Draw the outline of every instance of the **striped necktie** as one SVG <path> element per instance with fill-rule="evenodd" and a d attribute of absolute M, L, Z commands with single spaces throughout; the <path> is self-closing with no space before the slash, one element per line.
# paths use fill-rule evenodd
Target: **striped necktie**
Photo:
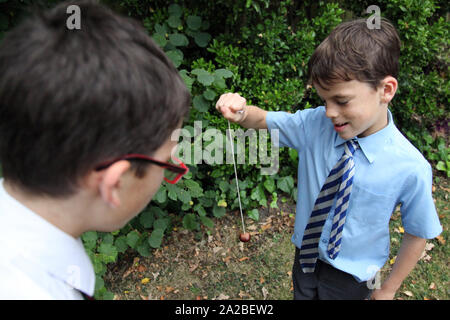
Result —
<path fill-rule="evenodd" d="M 317 198 L 312 212 L 305 230 L 301 245 L 299 258 L 301 267 L 304 273 L 314 272 L 318 255 L 319 257 L 318 247 L 323 227 L 327 218 L 337 193 L 337 198 L 330 237 L 327 250 L 328 255 L 332 259 L 336 258 L 340 250 L 342 231 L 344 226 L 352 185 L 354 173 L 354 164 L 353 155 L 358 147 L 358 142 L 355 140 L 346 141 L 344 153 L 338 162 L 333 168 L 329 174 Z"/>

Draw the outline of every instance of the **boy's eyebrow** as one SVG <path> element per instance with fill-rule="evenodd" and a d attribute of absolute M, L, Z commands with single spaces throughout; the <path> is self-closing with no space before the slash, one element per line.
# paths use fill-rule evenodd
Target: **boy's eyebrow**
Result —
<path fill-rule="evenodd" d="M 354 98 L 354 95 L 345 95 L 337 94 L 333 96 L 329 99 L 349 99 Z M 324 99 L 323 97 L 319 95 L 319 96 L 323 101 Z"/>
<path fill-rule="evenodd" d="M 342 95 L 338 94 L 333 96 L 330 98 L 335 99 L 351 98 L 355 96 L 350 95 Z"/>

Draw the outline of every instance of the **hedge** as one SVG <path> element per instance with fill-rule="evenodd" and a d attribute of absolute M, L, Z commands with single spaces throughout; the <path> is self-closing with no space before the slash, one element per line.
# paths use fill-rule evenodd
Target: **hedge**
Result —
<path fill-rule="evenodd" d="M 241 0 L 235 1 L 179 0 L 169 5 L 164 1 L 123 0 L 119 1 L 102 1 L 116 11 L 140 20 L 151 36 L 173 61 L 191 92 L 193 102 L 190 117 L 183 127 L 183 156 L 190 153 L 190 173 L 176 185 L 163 184 L 151 203 L 145 210 L 122 229 L 111 233 L 87 232 L 82 237 L 87 251 L 92 259 L 97 277 L 95 298 L 112 298 L 112 294 L 105 289 L 102 278 L 106 271 L 106 265 L 117 260 L 119 255 L 128 250 L 134 250 L 142 256 L 149 256 L 155 248 L 159 248 L 174 227 L 182 227 L 193 231 L 199 239 L 214 227 L 214 219 L 222 217 L 226 212 L 238 209 L 233 167 L 230 163 L 212 164 L 195 157 L 197 151 L 219 145 L 226 151 L 226 140 L 218 141 L 197 135 L 199 130 L 212 132 L 224 137 L 228 124 L 215 110 L 214 105 L 220 94 L 231 91 L 240 93 L 251 103 L 267 110 L 294 112 L 298 110 L 318 106 L 320 101 L 314 89 L 306 86 L 306 67 L 309 57 L 315 48 L 338 23 L 354 17 L 370 17 L 366 10 L 371 1 L 297 1 Z M 450 176 L 450 163 L 448 143 L 449 86 L 448 77 L 449 55 L 449 26 L 446 2 L 429 0 L 384 0 L 377 3 L 382 15 L 391 20 L 398 29 L 402 42 L 398 93 L 392 103 L 391 109 L 398 127 L 424 154 L 439 174 Z M 264 165 L 249 163 L 251 145 L 249 136 L 244 142 L 248 156 L 238 167 L 240 192 L 244 213 L 257 221 L 259 207 L 277 207 L 278 197 L 291 197 L 296 200 L 296 182 L 297 154 L 294 150 L 281 149 L 279 155 L 279 171 L 271 175 L 260 174 Z M 30 7 L 49 7 L 61 1 L 53 0 L 38 1 L 26 0 L 20 1 L 0 0 L 0 37 L 29 14 Z M 269 142 L 265 153 L 275 152 Z M 264 132 L 255 132 L 260 140 Z"/>

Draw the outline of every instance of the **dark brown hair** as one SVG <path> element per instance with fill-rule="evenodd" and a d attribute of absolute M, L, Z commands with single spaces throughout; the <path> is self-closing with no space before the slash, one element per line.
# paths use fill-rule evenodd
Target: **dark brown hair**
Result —
<path fill-rule="evenodd" d="M 31 193 L 58 196 L 70 195 L 76 190 L 79 179 L 101 162 L 130 153 L 141 153 L 150 155 L 169 139 L 172 132 L 189 112 L 190 95 L 176 69 L 160 48 L 150 38 L 143 27 L 133 20 L 116 14 L 110 10 L 91 1 L 63 3 L 52 9 L 35 15 L 6 35 L 0 47 L 0 160 L 5 178 Z M 66 25 L 67 15 L 66 10 L 69 4 L 79 5 L 81 14 L 81 30 L 69 30 Z"/>
<path fill-rule="evenodd" d="M 310 84 L 316 83 L 325 89 L 337 81 L 345 81 L 356 80 L 369 83 L 375 90 L 383 78 L 389 75 L 396 78 L 398 75 L 400 48 L 401 43 L 397 32 L 394 26 L 385 18 L 381 18 L 380 29 L 369 29 L 367 25 L 366 19 L 359 19 L 342 23 L 338 25 L 322 43 L 317 47 L 310 59 L 308 65 L 309 80 Z"/>

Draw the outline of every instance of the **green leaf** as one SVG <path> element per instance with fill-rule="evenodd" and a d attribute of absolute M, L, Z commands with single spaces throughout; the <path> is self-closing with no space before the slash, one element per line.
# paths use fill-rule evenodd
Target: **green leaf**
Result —
<path fill-rule="evenodd" d="M 160 218 L 167 217 L 168 215 L 168 213 L 160 208 L 159 207 L 150 205 L 150 210 L 156 218 Z"/>
<path fill-rule="evenodd" d="M 182 15 L 182 8 L 177 4 L 171 4 L 168 9 L 169 15 L 179 17 Z"/>
<path fill-rule="evenodd" d="M 425 141 L 427 144 L 431 144 L 433 142 L 433 138 L 429 133 L 425 133 L 423 137 Z"/>
<path fill-rule="evenodd" d="M 209 198 L 214 199 L 216 195 L 215 191 L 209 190 L 207 190 L 204 194 L 205 196 Z"/>
<path fill-rule="evenodd" d="M 162 241 L 164 234 L 164 230 L 160 229 L 154 229 L 150 236 L 148 240 L 149 245 L 153 248 L 159 248 L 162 242 Z"/>
<path fill-rule="evenodd" d="M 260 183 L 257 187 L 252 190 L 251 197 L 252 200 L 257 200 L 260 205 L 267 206 L 267 201 L 266 197 L 264 193 L 264 190 L 261 184 Z"/>
<path fill-rule="evenodd" d="M 153 225 L 155 218 L 154 220 L 154 215 L 152 211 L 148 210 L 147 210 L 143 212 L 142 212 L 139 217 L 139 220 L 141 224 L 144 228 L 151 228 Z"/>
<path fill-rule="evenodd" d="M 225 89 L 226 87 L 226 83 L 224 79 L 224 78 L 221 77 L 217 75 L 214 75 L 215 78 L 213 83 L 215 87 L 217 87 L 219 89 Z"/>
<path fill-rule="evenodd" d="M 216 97 L 217 95 L 215 91 L 210 89 L 211 88 L 209 88 L 204 91 L 203 96 L 206 100 L 213 101 Z"/>
<path fill-rule="evenodd" d="M 197 76 L 207 74 L 209 75 L 210 73 L 207 71 L 203 69 L 197 68 L 195 70 L 194 68 L 191 72 L 191 74 L 193 74 Z"/>
<path fill-rule="evenodd" d="M 181 21 L 179 17 L 174 15 L 172 15 L 168 18 L 167 22 L 169 26 L 175 29 L 177 29 L 180 25 L 181 27 Z"/>
<path fill-rule="evenodd" d="M 214 76 L 208 73 L 209 74 L 202 74 L 197 76 L 197 80 L 202 84 L 205 86 L 209 86 L 214 82 L 215 78 Z"/>
<path fill-rule="evenodd" d="M 267 177 L 264 183 L 264 187 L 267 188 L 265 189 L 271 193 L 275 191 L 275 183 L 273 179 L 269 177 L 268 179 Z"/>
<path fill-rule="evenodd" d="M 152 37 L 155 42 L 162 48 L 167 44 L 167 40 L 165 36 L 161 34 L 157 33 L 155 33 Z"/>
<path fill-rule="evenodd" d="M 259 219 L 259 213 L 258 209 L 252 209 L 252 210 L 248 212 L 248 216 L 252 219 L 256 221 L 260 220 Z"/>
<path fill-rule="evenodd" d="M 189 40 L 188 39 L 184 34 L 176 33 L 171 33 L 173 34 L 169 34 L 169 40 L 173 46 L 186 46 L 189 44 Z"/>
<path fill-rule="evenodd" d="M 116 258 L 117 258 L 118 252 L 116 248 L 111 244 L 107 244 L 103 243 L 101 244 L 100 245 L 98 251 L 103 257 L 102 256 L 103 261 L 107 263 L 111 262 L 115 262 Z"/>
<path fill-rule="evenodd" d="M 200 204 L 204 207 L 212 207 L 214 203 L 212 199 L 205 197 L 200 197 L 199 200 Z"/>
<path fill-rule="evenodd" d="M 214 74 L 220 77 L 225 78 L 229 78 L 233 76 L 233 73 L 230 71 L 226 69 L 219 69 L 215 70 Z"/>
<path fill-rule="evenodd" d="M 99 277 L 101 280 L 102 275 L 106 272 L 106 268 L 105 263 L 103 260 L 103 256 L 97 255 L 96 255 L 92 258 L 93 268 L 94 266 L 94 271 L 96 275 L 96 285 Z M 98 278 L 97 277 L 98 275 Z"/>
<path fill-rule="evenodd" d="M 113 237 L 112 233 L 103 233 L 101 234 L 102 242 L 102 243 L 109 244 L 113 244 L 114 240 L 114 235 Z"/>
<path fill-rule="evenodd" d="M 144 242 L 139 245 L 138 245 L 136 249 L 139 254 L 144 257 L 149 257 L 150 255 L 150 249 L 149 245 L 150 239 L 148 242 Z"/>
<path fill-rule="evenodd" d="M 277 201 L 278 197 L 277 199 L 277 195 L 274 191 L 274 193 L 272 193 L 273 199 L 272 197 L 272 202 L 270 204 L 270 208 L 278 208 Z"/>
<path fill-rule="evenodd" d="M 181 189 L 179 190 L 178 199 L 180 200 L 184 203 L 189 203 L 192 199 L 190 193 L 183 189 Z"/>
<path fill-rule="evenodd" d="M 445 163 L 443 161 L 439 161 L 436 166 L 436 169 L 441 171 L 445 171 L 447 170 L 446 167 Z"/>
<path fill-rule="evenodd" d="M 222 192 L 225 192 L 229 190 L 229 183 L 226 181 L 220 181 L 219 183 L 219 187 Z"/>
<path fill-rule="evenodd" d="M 153 199 L 160 203 L 165 203 L 167 200 L 167 191 L 165 187 L 163 186 L 161 186 L 156 194 L 154 195 Z"/>
<path fill-rule="evenodd" d="M 278 179 L 277 184 L 278 188 L 284 192 L 288 193 L 292 192 L 291 191 L 294 187 L 294 181 L 292 177 L 291 176 L 288 176 Z"/>
<path fill-rule="evenodd" d="M 290 148 L 288 150 L 289 157 L 291 160 L 292 161 L 296 163 L 298 159 L 298 151 L 296 149 Z"/>
<path fill-rule="evenodd" d="M 183 60 L 183 54 L 180 50 L 177 49 L 166 52 L 166 54 L 171 60 L 174 64 L 174 65 L 177 69 L 181 64 Z"/>
<path fill-rule="evenodd" d="M 186 21 L 189 28 L 195 31 L 199 30 L 202 24 L 202 20 L 201 17 L 197 16 L 188 16 Z"/>
<path fill-rule="evenodd" d="M 189 230 L 195 230 L 199 228 L 199 224 L 198 223 L 195 215 L 193 214 L 188 214 L 184 216 L 183 221 L 183 227 Z"/>
<path fill-rule="evenodd" d="M 200 217 L 208 215 L 207 214 L 205 210 L 201 204 L 196 204 L 198 205 L 194 206 L 194 212 L 197 212 Z"/>
<path fill-rule="evenodd" d="M 191 195 L 193 197 L 197 198 L 203 195 L 203 190 L 200 185 L 196 181 L 192 180 L 184 180 L 184 182 L 187 188 L 188 188 Z"/>
<path fill-rule="evenodd" d="M 164 231 L 165 231 L 169 224 L 169 218 L 160 218 L 156 220 L 155 220 L 153 225 L 154 229 L 160 229 Z"/>
<path fill-rule="evenodd" d="M 223 169 L 218 168 L 218 169 L 213 170 L 210 175 L 212 176 L 210 177 L 216 178 L 220 177 L 224 175 Z M 214 195 L 215 197 L 215 194 Z"/>
<path fill-rule="evenodd" d="M 164 25 L 162 25 L 158 23 L 156 23 L 154 28 L 156 33 L 160 34 L 161 35 L 165 35 L 168 31 L 166 26 Z"/>
<path fill-rule="evenodd" d="M 126 238 L 126 242 L 131 248 L 135 249 L 136 244 L 138 241 L 140 237 L 137 231 L 134 230 L 128 233 Z"/>
<path fill-rule="evenodd" d="M 205 216 L 200 216 L 200 220 L 202 223 L 202 224 L 211 229 L 214 228 L 214 222 L 209 218 Z"/>
<path fill-rule="evenodd" d="M 85 248 L 88 249 L 92 250 L 93 249 L 96 247 L 98 237 L 97 232 L 93 231 L 89 231 L 84 233 L 83 234 L 81 237 L 83 241 Z"/>
<path fill-rule="evenodd" d="M 218 204 L 214 204 L 213 211 L 213 213 L 214 217 L 219 218 L 223 217 L 226 213 L 226 209 L 224 207 L 220 207 L 216 205 Z"/>
<path fill-rule="evenodd" d="M 199 32 L 194 35 L 194 40 L 197 45 L 201 47 L 206 47 L 211 39 L 211 35 L 209 33 L 203 32 Z"/>
<path fill-rule="evenodd" d="M 203 96 L 195 96 L 193 99 L 193 105 L 195 109 L 201 112 L 207 112 L 209 108 L 209 102 L 204 99 Z"/>
<path fill-rule="evenodd" d="M 166 184 L 166 187 L 168 191 L 168 197 L 172 200 L 176 201 L 177 200 L 178 190 L 179 188 L 175 185 L 170 184 Z"/>
<path fill-rule="evenodd" d="M 185 70 L 180 70 L 180 72 L 179 73 L 183 80 L 185 84 L 189 91 L 193 90 L 192 89 L 192 86 L 195 80 L 187 75 L 187 71 Z"/>
<path fill-rule="evenodd" d="M 122 253 L 126 251 L 128 247 L 126 240 L 126 237 L 123 235 L 116 238 L 114 244 L 117 249 L 119 253 Z"/>

